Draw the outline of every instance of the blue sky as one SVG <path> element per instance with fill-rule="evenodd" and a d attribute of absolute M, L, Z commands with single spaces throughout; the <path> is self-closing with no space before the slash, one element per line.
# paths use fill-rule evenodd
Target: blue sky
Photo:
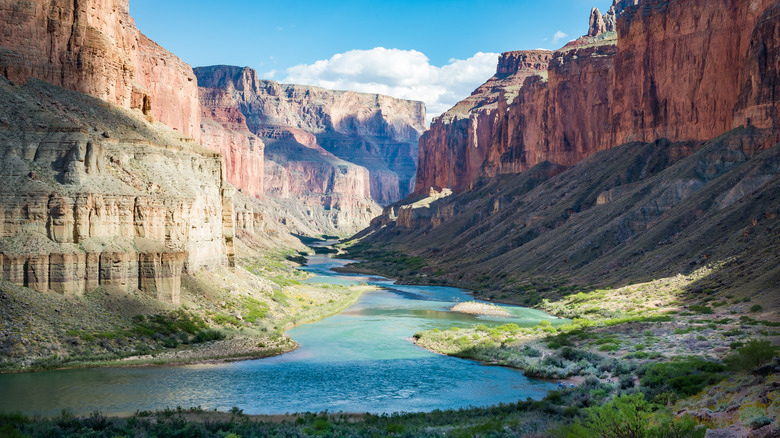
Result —
<path fill-rule="evenodd" d="M 431 114 L 441 113 L 492 75 L 498 53 L 511 50 L 543 48 L 554 49 L 586 32 L 590 8 L 595 6 L 605 12 L 611 0 L 506 1 L 494 0 L 411 1 L 407 0 L 383 1 L 290 1 L 210 0 L 130 0 L 130 10 L 138 28 L 148 36 L 193 66 L 227 64 L 253 67 L 266 79 L 386 94 L 425 101 Z"/>

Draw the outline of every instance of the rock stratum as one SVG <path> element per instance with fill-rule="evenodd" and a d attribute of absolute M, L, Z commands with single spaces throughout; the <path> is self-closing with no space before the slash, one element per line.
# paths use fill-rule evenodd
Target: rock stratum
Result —
<path fill-rule="evenodd" d="M 178 303 L 182 276 L 200 269 L 233 264 L 233 187 L 223 182 L 220 156 L 161 124 L 150 124 L 142 113 L 122 108 L 84 94 L 66 90 L 33 78 L 19 88 L 0 77 L 0 95 L 4 104 L 0 110 L 0 229 L 0 278 L 32 289 L 79 296 L 100 286 L 111 292 L 128 292 L 138 289 L 160 300 Z"/>
<path fill-rule="evenodd" d="M 233 237 L 234 233 L 233 187 L 225 181 L 221 155 L 199 145 L 201 112 L 196 79 L 190 66 L 140 33 L 129 15 L 127 0 L 50 1 L 33 2 L 3 1 L 0 5 L 0 110 L 0 278 L 32 289 L 68 295 L 82 295 L 99 287 L 114 293 L 141 291 L 163 301 L 179 303 L 181 277 L 203 268 L 234 265 Z"/>
<path fill-rule="evenodd" d="M 618 284 L 694 270 L 704 265 L 719 266 L 703 283 L 714 288 L 769 293 L 775 300 L 780 279 L 776 249 L 780 243 L 777 153 L 780 146 L 779 89 L 780 2 L 767 0 L 689 1 L 644 0 L 640 2 L 614 2 L 615 25 L 599 25 L 599 14 L 590 14 L 598 29 L 554 52 L 511 52 L 502 56 L 496 76 L 435 123 L 421 138 L 416 193 L 407 200 L 389 206 L 364 234 L 371 241 L 423 257 L 430 266 L 418 274 L 420 281 L 453 282 L 505 299 L 528 298 L 526 291 L 538 289 L 534 279 L 549 278 L 586 284 Z M 486 112 L 476 103 L 493 85 L 517 74 L 526 76 L 510 85 L 515 97 L 497 100 Z M 506 62 L 514 53 L 543 56 L 545 62 L 532 65 Z M 510 93 L 497 88 L 499 97 Z"/>
<path fill-rule="evenodd" d="M 257 73 L 249 68 L 226 66 L 196 67 L 204 115 L 220 123 L 236 123 L 261 139 L 265 146 L 265 172 L 264 183 L 266 194 L 280 198 L 295 197 L 312 206 L 324 206 L 325 210 L 337 210 L 358 216 L 335 219 L 339 222 L 365 221 L 377 212 L 374 202 L 385 204 L 399 200 L 412 190 L 416 168 L 417 142 L 424 125 L 425 110 L 422 102 L 403 100 L 381 95 L 329 90 L 316 87 L 283 84 L 258 78 Z M 251 181 L 230 181 L 243 190 Z"/>

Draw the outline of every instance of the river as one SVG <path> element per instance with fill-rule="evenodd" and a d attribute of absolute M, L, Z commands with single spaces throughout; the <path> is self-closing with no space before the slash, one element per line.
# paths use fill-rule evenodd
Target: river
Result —
<path fill-rule="evenodd" d="M 547 382 L 528 379 L 519 371 L 436 354 L 415 346 L 409 339 L 418 331 L 436 328 L 463 327 L 475 324 L 497 325 L 509 322 L 531 327 L 543 319 L 563 322 L 540 311 L 514 306 L 505 306 L 514 318 L 479 317 L 448 311 L 455 302 L 474 300 L 465 290 L 449 287 L 396 285 L 384 278 L 334 273 L 330 268 L 344 265 L 349 261 L 313 255 L 304 269 L 317 275 L 307 281 L 340 284 L 366 282 L 383 288 L 365 294 L 353 305 L 340 314 L 292 329 L 287 333 L 301 346 L 297 350 L 277 357 L 229 363 L 158 367 L 69 369 L 34 373 L 0 375 L 0 411 L 19 411 L 29 414 L 54 415 L 66 407 L 79 416 L 98 410 L 105 414 L 130 414 L 138 410 L 200 406 L 206 409 L 228 410 L 235 406 L 250 414 L 278 414 L 309 411 L 352 412 L 411 412 L 490 405 L 542 397 L 556 385 Z"/>

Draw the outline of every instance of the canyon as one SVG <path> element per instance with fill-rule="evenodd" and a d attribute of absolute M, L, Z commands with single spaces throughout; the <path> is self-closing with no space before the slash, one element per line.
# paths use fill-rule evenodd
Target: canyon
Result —
<path fill-rule="evenodd" d="M 3 138 L 0 201 L 0 278 L 33 289 L 78 296 L 100 287 L 116 292 L 140 290 L 163 301 L 178 303 L 182 277 L 206 268 L 234 265 L 234 236 L 262 246 L 299 245 L 288 234 L 305 235 L 356 233 L 381 211 L 379 204 L 399 200 L 411 190 L 416 167 L 417 143 L 425 117 L 424 104 L 377 95 L 335 91 L 260 81 L 253 70 L 228 67 L 198 69 L 200 79 L 191 67 L 141 33 L 130 16 L 128 0 L 92 0 L 84 2 L 49 0 L 42 2 L 3 2 L 0 6 L 0 70 L 4 103 L 0 131 Z"/>
<path fill-rule="evenodd" d="M 563 284 L 623 284 L 695 269 L 705 263 L 725 263 L 720 272 L 701 282 L 722 290 L 754 290 L 775 302 L 778 273 L 772 252 L 779 244 L 776 152 L 780 141 L 778 59 L 780 5 L 775 1 L 688 2 L 648 0 L 639 2 L 613 2 L 614 24 L 607 25 L 598 10 L 591 13 L 589 33 L 554 52 L 508 52 L 501 56 L 496 75 L 435 122 L 420 140 L 420 162 L 414 196 L 388 206 L 363 234 L 368 242 L 423 258 L 429 266 L 413 275 L 408 281 L 461 284 L 493 298 L 523 302 L 544 288 L 542 279 L 553 276 Z M 753 276 L 736 275 L 740 268 L 755 262 Z"/>

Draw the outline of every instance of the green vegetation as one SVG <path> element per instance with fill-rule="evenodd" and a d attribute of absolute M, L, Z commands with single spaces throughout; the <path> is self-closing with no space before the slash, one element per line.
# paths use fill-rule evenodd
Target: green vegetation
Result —
<path fill-rule="evenodd" d="M 396 250 L 388 250 L 361 243 L 357 243 L 346 248 L 348 256 L 352 258 L 364 260 L 370 260 L 370 262 L 362 262 L 355 265 L 350 265 L 352 269 L 359 271 L 366 270 L 378 272 L 389 277 L 397 278 L 401 278 L 407 281 L 411 281 L 415 278 L 420 279 L 423 275 L 423 271 L 427 267 L 427 263 L 425 259 L 419 256 L 410 256 Z"/>
<path fill-rule="evenodd" d="M 641 378 L 640 382 L 649 396 L 656 397 L 661 396 L 661 401 L 665 401 L 667 397 L 691 396 L 701 391 L 705 387 L 721 381 L 727 376 L 723 373 L 727 368 L 719 363 L 696 358 L 680 358 L 667 363 L 660 363 L 648 364 L 638 370 L 638 374 Z"/>
<path fill-rule="evenodd" d="M 768 340 L 763 340 L 751 339 L 742 346 L 736 347 L 736 352 L 725 359 L 725 361 L 732 369 L 740 371 L 747 371 L 765 364 L 778 355 L 778 347 L 772 346 Z"/>
<path fill-rule="evenodd" d="M 579 420 L 572 425 L 561 428 L 553 434 L 562 437 L 581 438 L 607 437 L 622 438 L 634 438 L 687 437 L 704 438 L 707 429 L 702 427 L 690 416 L 675 418 L 672 413 L 658 405 L 652 404 L 646 401 L 641 393 L 619 396 L 602 406 L 596 406 L 586 409 L 587 415 L 583 422 Z"/>

